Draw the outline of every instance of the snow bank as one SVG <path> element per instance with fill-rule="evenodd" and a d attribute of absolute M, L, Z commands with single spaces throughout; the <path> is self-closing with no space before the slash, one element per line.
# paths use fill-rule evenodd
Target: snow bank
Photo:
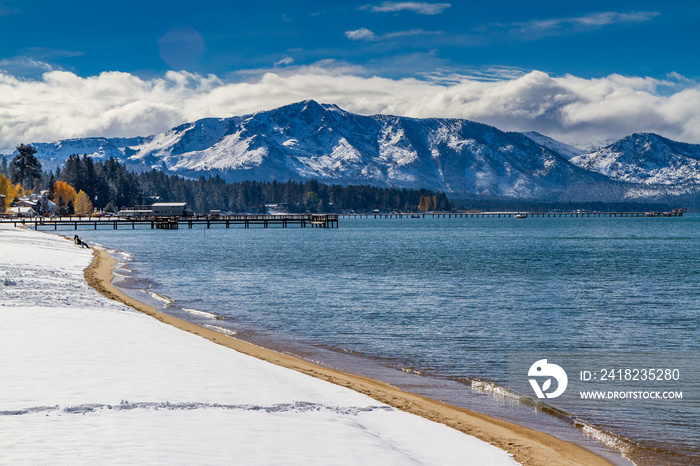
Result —
<path fill-rule="evenodd" d="M 447 427 L 395 409 L 353 391 L 242 354 L 167 325 L 103 297 L 87 285 L 81 272 L 91 261 L 91 252 L 56 236 L 25 230 L 0 228 L 0 464 L 93 464 L 97 463 L 180 464 L 474 464 L 518 464 L 504 451 Z"/>

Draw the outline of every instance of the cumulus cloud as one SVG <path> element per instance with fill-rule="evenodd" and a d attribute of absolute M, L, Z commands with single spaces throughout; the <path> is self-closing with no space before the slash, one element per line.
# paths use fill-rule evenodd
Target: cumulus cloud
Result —
<path fill-rule="evenodd" d="M 451 7 L 451 4 L 447 3 L 410 2 L 395 2 L 387 1 L 377 5 L 366 5 L 360 8 L 365 9 L 375 12 L 395 12 L 408 11 L 419 14 L 428 15 L 436 15 Z"/>
<path fill-rule="evenodd" d="M 666 80 L 612 75 L 591 80 L 570 75 L 554 77 L 540 71 L 506 74 L 503 79 L 480 79 L 474 76 L 449 75 L 449 79 L 392 79 L 358 74 L 351 68 L 327 71 L 322 64 L 279 72 L 272 70 L 243 82 L 226 82 L 217 77 L 170 71 L 160 78 L 144 79 L 124 72 L 106 72 L 92 77 L 80 77 L 67 71 L 50 71 L 35 79 L 21 79 L 0 72 L 0 153 L 9 153 L 16 144 L 93 136 L 132 136 L 158 133 L 182 123 L 205 117 L 223 117 L 246 114 L 312 98 L 324 103 L 334 103 L 349 111 L 364 114 L 382 113 L 418 117 L 443 117 L 464 118 L 491 124 L 505 130 L 535 131 L 569 142 L 618 138 L 637 131 L 652 131 L 677 140 L 700 143 L 700 84 L 671 75 Z"/>
<path fill-rule="evenodd" d="M 357 41 L 360 40 L 374 40 L 378 37 L 370 30 L 366 28 L 362 27 L 362 28 L 355 30 L 345 31 L 345 35 L 348 39 Z"/>

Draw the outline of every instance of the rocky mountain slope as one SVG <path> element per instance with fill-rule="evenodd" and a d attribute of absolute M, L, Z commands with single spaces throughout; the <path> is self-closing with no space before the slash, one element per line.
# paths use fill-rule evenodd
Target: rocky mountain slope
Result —
<path fill-rule="evenodd" d="M 648 185 L 677 185 L 700 184 L 700 145 L 676 142 L 652 133 L 635 133 L 594 152 L 573 157 L 571 162 L 583 168 L 600 173 L 610 178 L 627 182 Z"/>

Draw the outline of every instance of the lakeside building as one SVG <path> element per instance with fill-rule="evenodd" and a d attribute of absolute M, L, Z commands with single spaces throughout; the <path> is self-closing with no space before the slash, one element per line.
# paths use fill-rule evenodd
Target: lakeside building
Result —
<path fill-rule="evenodd" d="M 140 209 L 132 208 L 130 209 L 121 209 L 116 215 L 119 217 L 129 218 L 136 217 L 138 218 L 143 217 L 149 217 L 153 215 L 152 209 Z"/>
<path fill-rule="evenodd" d="M 132 208 L 122 209 L 116 214 L 120 217 L 188 217 L 193 215 L 193 212 L 187 209 L 187 203 L 155 203 L 150 206 L 136 206 Z"/>
<path fill-rule="evenodd" d="M 11 207 L 9 210 L 11 216 L 21 218 L 35 217 L 37 215 L 35 210 L 31 207 Z"/>
<path fill-rule="evenodd" d="M 152 215 L 157 216 L 176 216 L 178 217 L 187 216 L 187 203 L 155 203 L 151 205 Z"/>
<path fill-rule="evenodd" d="M 17 201 L 11 202 L 9 206 L 4 206 L 7 208 L 27 208 L 32 209 L 35 215 L 45 215 L 53 211 L 56 204 L 47 198 L 47 191 L 43 191 L 39 194 L 32 194 L 28 196 L 21 196 Z M 21 211 L 13 211 L 12 213 L 18 212 L 21 214 L 13 216 L 21 216 L 25 217 L 29 216 L 26 210 Z M 0 207 L 0 213 L 5 211 Z"/>

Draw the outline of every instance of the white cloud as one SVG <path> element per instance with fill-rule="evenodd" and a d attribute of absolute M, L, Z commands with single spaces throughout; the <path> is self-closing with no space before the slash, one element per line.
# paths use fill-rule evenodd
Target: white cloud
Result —
<path fill-rule="evenodd" d="M 428 15 L 436 15 L 451 7 L 451 4 L 447 3 L 410 2 L 395 2 L 387 1 L 377 5 L 366 5 L 360 8 L 364 9 L 368 9 L 373 12 L 395 12 L 408 11 L 419 14 Z"/>
<path fill-rule="evenodd" d="M 294 63 L 294 59 L 291 57 L 286 57 L 274 63 L 274 66 L 285 66 L 290 65 Z"/>
<path fill-rule="evenodd" d="M 387 33 L 381 36 L 380 39 L 390 39 L 402 37 L 418 36 L 433 35 L 439 35 L 444 33 L 441 31 L 428 31 L 421 29 L 411 29 L 413 30 L 399 31 Z"/>
<path fill-rule="evenodd" d="M 660 14 L 657 12 L 628 12 L 624 13 L 616 12 L 596 12 L 584 16 L 576 17 L 555 18 L 540 20 L 536 20 L 525 22 L 517 22 L 504 25 L 490 25 L 489 27 L 505 28 L 512 33 L 529 35 L 534 34 L 538 35 L 556 33 L 573 30 L 588 29 L 616 24 L 629 23 L 636 23 L 649 21 Z"/>
<path fill-rule="evenodd" d="M 464 118 L 491 124 L 505 130 L 537 131 L 567 142 L 620 137 L 638 131 L 652 131 L 677 140 L 700 143 L 700 84 L 675 75 L 669 75 L 666 80 L 615 75 L 592 79 L 569 76 L 553 77 L 539 71 L 505 73 L 503 79 L 496 79 L 497 72 L 484 79 L 479 76 L 450 74 L 448 79 L 394 79 L 364 76 L 354 67 L 339 67 L 337 62 L 324 62 L 315 65 L 267 72 L 243 82 L 225 82 L 217 77 L 170 71 L 160 78 L 144 79 L 124 72 L 108 72 L 85 78 L 66 71 L 50 71 L 35 79 L 21 79 L 0 72 L 0 153 L 9 153 L 17 144 L 92 136 L 131 136 L 157 133 L 182 123 L 205 117 L 222 117 L 245 114 L 311 98 L 327 103 L 334 103 L 349 111 L 365 114 L 383 113 L 419 117 L 443 117 Z"/>
<path fill-rule="evenodd" d="M 612 12 L 603 12 L 601 13 L 596 13 L 576 18 L 572 18 L 568 21 L 584 25 L 597 26 L 621 23 L 634 22 L 645 22 L 650 20 L 659 15 L 661 13 L 655 12 L 630 12 L 626 13 Z"/>
<path fill-rule="evenodd" d="M 373 32 L 366 28 L 362 27 L 362 28 L 355 30 L 346 31 L 345 34 L 346 37 L 351 40 L 375 40 L 376 36 Z"/>
<path fill-rule="evenodd" d="M 42 73 L 53 69 L 52 65 L 46 62 L 28 57 L 15 57 L 17 58 L 5 59 L 0 59 L 0 70 L 4 70 L 6 72 L 17 72 L 21 70 L 20 72 L 40 70 Z"/>
<path fill-rule="evenodd" d="M 367 41 L 378 41 L 394 39 L 406 37 L 418 36 L 439 35 L 444 34 L 443 31 L 428 31 L 421 29 L 416 29 L 401 31 L 390 32 L 381 35 L 377 35 L 373 32 L 363 27 L 359 29 L 345 32 L 345 36 L 351 40 L 358 41 L 362 40 Z"/>

